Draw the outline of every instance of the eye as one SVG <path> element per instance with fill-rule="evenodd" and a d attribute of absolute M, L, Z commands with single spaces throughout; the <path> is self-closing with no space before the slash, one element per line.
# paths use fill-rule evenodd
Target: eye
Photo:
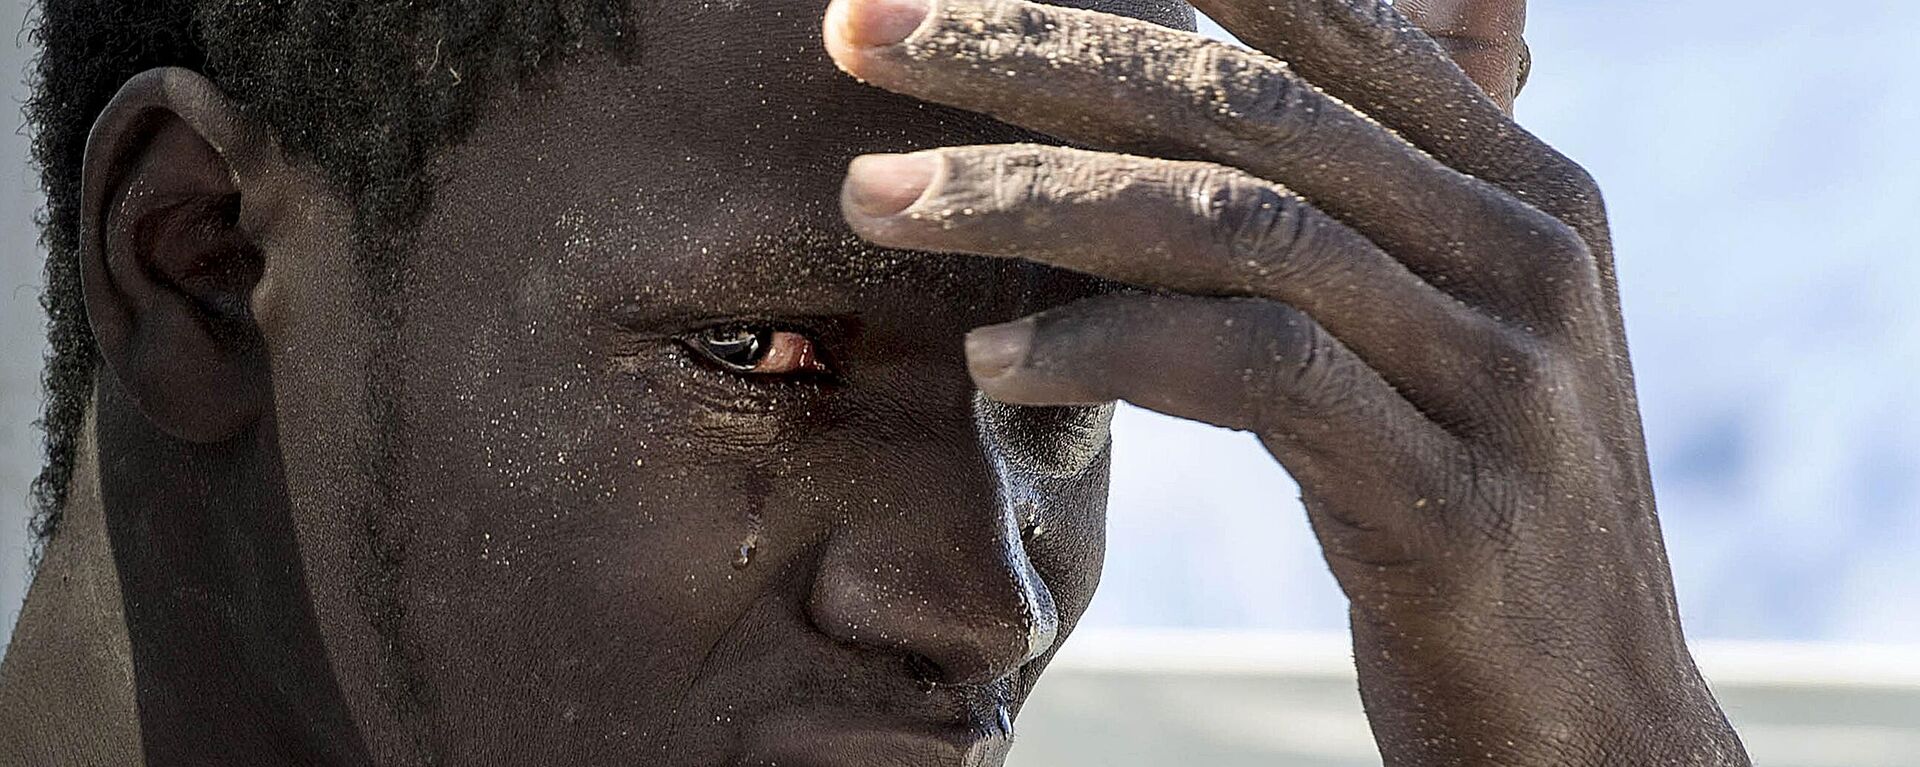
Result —
<path fill-rule="evenodd" d="M 804 335 L 795 332 L 740 326 L 726 326 L 699 331 L 686 340 L 688 344 L 718 365 L 733 372 L 752 375 L 786 375 L 814 372 L 824 372 L 828 369 L 820 360 L 812 341 Z"/>

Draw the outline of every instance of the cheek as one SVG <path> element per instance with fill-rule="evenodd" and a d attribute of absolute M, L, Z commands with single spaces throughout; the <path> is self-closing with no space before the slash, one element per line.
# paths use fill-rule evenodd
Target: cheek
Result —
<path fill-rule="evenodd" d="M 478 372 L 470 379 L 443 382 L 460 393 L 448 397 L 417 384 L 420 422 L 414 431 L 424 443 L 410 452 L 425 459 L 409 474 L 421 500 L 438 499 L 434 513 L 499 557 L 516 554 L 555 574 L 572 573 L 586 593 L 635 593 L 686 584 L 687 598 L 723 598 L 732 588 L 731 563 L 743 542 L 752 537 L 771 495 L 780 489 L 764 465 L 788 425 L 764 404 L 746 399 L 720 403 L 672 363 L 649 365 L 652 375 L 638 376 L 618 364 L 602 359 L 556 364 L 508 365 L 499 373 Z"/>
<path fill-rule="evenodd" d="M 631 708 L 636 685 L 669 690 L 692 675 L 700 660 L 763 595 L 778 589 L 778 569 L 757 558 L 747 569 L 735 565 L 765 525 L 781 523 L 763 509 L 790 502 L 799 481 L 764 465 L 780 428 L 749 403 L 717 408 L 710 390 L 691 382 L 675 364 L 649 365 L 644 377 L 577 344 L 510 343 L 472 325 L 453 325 L 447 337 L 472 327 L 468 342 L 414 345 L 400 400 L 400 455 L 392 478 L 405 529 L 410 615 L 450 700 L 496 701 L 507 691 L 524 690 L 528 701 L 560 696 L 581 710 Z M 786 542 L 796 536 L 783 530 L 765 537 Z"/>

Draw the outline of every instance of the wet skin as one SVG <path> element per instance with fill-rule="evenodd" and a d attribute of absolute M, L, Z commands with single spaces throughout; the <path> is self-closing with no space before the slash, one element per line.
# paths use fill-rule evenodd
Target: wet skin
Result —
<path fill-rule="evenodd" d="M 101 119 L 88 154 L 88 303 L 108 371 L 97 399 L 98 505 L 124 601 L 141 745 L 147 763 L 992 765 L 1005 757 L 1006 724 L 1093 594 L 1101 555 L 1111 399 L 1256 433 L 1296 478 L 1352 611 L 1363 695 L 1388 764 L 1744 763 L 1744 756 L 1686 655 L 1653 511 L 1597 191 L 1579 169 L 1511 124 L 1503 110 L 1518 77 L 1520 3 L 1408 3 L 1494 99 L 1411 26 L 1364 3 L 1206 1 L 1199 6 L 1271 59 L 1119 16 L 979 0 L 942 0 L 931 15 L 902 0 L 840 0 L 821 15 L 752 1 L 645 15 L 634 61 L 583 56 L 493 101 L 473 135 L 435 162 L 436 196 L 398 275 L 370 286 L 349 254 L 345 205 L 201 77 L 174 69 L 136 79 Z M 1170 25 L 1188 21 L 1184 5 L 1112 2 L 1098 8 Z M 47 567 L 85 570 L 79 544 L 56 542 Z M 51 753 L 110 753 L 81 735 Z M 1046 134 L 1087 150 L 1037 145 Z"/>

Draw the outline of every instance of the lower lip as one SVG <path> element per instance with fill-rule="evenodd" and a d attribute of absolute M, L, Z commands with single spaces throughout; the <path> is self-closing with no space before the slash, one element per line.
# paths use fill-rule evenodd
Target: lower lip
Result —
<path fill-rule="evenodd" d="M 793 721 L 769 724 L 754 736 L 746 758 L 736 762 L 736 767 L 988 767 L 1001 764 L 1010 743 L 1003 737 L 984 737 L 977 731 L 962 727 L 905 726 L 885 727 Z"/>

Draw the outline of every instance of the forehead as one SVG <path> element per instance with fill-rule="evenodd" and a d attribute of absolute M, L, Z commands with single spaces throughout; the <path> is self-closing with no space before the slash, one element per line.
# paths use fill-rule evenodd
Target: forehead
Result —
<path fill-rule="evenodd" d="M 880 252 L 857 244 L 839 217 L 838 192 L 848 160 L 862 153 L 907 151 L 944 145 L 1042 140 L 988 118 L 915 101 L 858 83 L 830 65 L 818 33 L 825 2 L 791 5 L 781 0 L 652 3 L 635 17 L 634 43 L 626 56 L 579 55 L 491 101 L 470 137 L 435 167 L 441 181 L 426 239 L 464 248 L 499 248 L 515 270 L 570 274 L 567 282 L 596 285 L 600 293 L 687 313 L 830 313 L 908 298 L 941 300 L 1008 317 L 1033 303 L 1034 296 L 1010 297 L 1009 282 L 1032 286 L 1032 270 L 1009 262 Z M 1191 22 L 1188 5 L 1162 0 L 1104 0 L 1079 5 L 1172 23 Z M 512 274 L 488 274 L 477 256 L 469 269 L 476 285 Z"/>
<path fill-rule="evenodd" d="M 616 164 L 594 166 L 610 172 L 644 164 L 659 188 L 724 175 L 737 186 L 771 178 L 786 193 L 835 189 L 847 158 L 862 152 L 899 151 L 951 143 L 1005 141 L 1033 137 L 983 117 L 916 102 L 857 83 L 831 66 L 819 38 L 825 0 L 794 4 L 784 0 L 665 0 L 636 7 L 629 56 L 618 61 L 592 56 L 568 61 L 487 111 L 493 124 L 528 149 L 561 149 L 574 158 L 593 152 Z M 1060 0 L 1057 4 L 1124 14 L 1174 25 L 1192 26 L 1192 9 L 1182 0 Z M 825 185 L 793 190 L 790 178 L 804 175 Z M 560 156 L 548 150 L 539 158 L 549 162 Z"/>

